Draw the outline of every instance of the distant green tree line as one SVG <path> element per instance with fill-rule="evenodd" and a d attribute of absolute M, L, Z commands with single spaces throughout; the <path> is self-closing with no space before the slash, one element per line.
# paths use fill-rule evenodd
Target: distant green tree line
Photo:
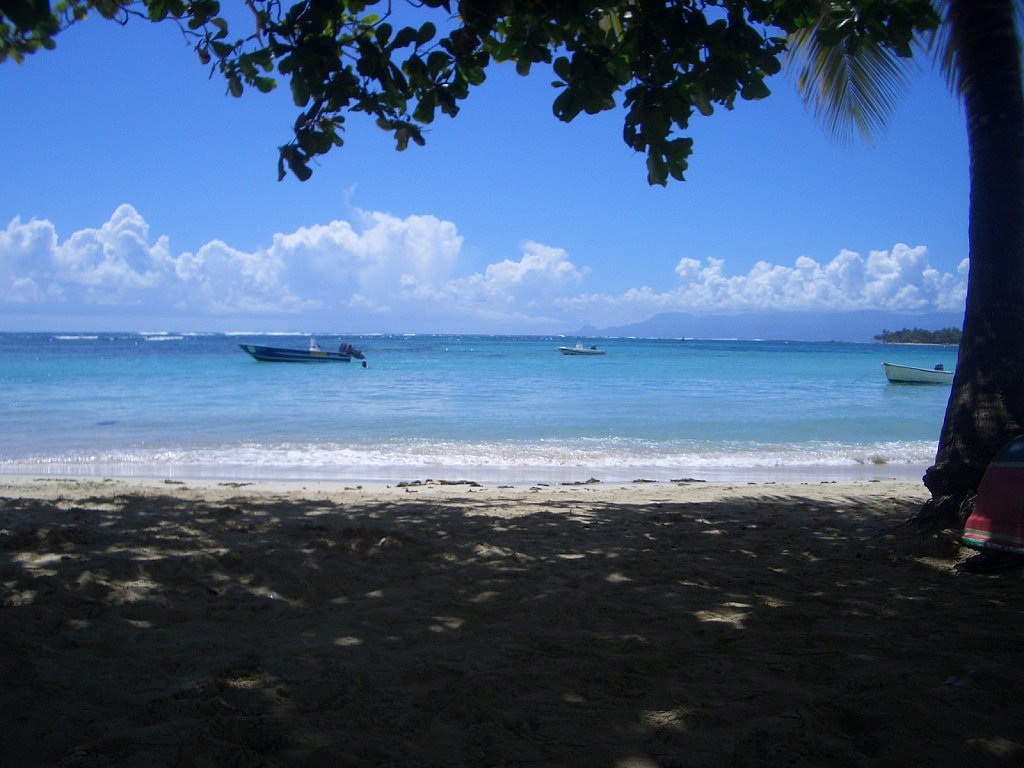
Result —
<path fill-rule="evenodd" d="M 888 343 L 914 343 L 959 345 L 961 337 L 961 330 L 951 327 L 934 331 L 917 328 L 894 331 L 884 330 L 873 338 L 877 340 Z"/>

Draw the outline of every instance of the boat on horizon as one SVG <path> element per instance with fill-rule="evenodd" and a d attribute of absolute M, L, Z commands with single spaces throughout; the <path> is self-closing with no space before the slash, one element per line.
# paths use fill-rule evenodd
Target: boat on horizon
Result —
<path fill-rule="evenodd" d="M 581 342 L 579 342 L 573 347 L 561 346 L 558 348 L 562 355 L 577 355 L 584 356 L 605 355 L 604 351 L 598 349 L 596 345 L 592 345 L 588 348 L 584 347 Z"/>
<path fill-rule="evenodd" d="M 884 362 L 882 364 L 888 381 L 892 383 L 935 384 L 951 384 L 954 375 L 954 371 L 946 370 L 942 364 L 938 364 L 932 369 L 901 365 Z"/>
<path fill-rule="evenodd" d="M 350 362 L 353 358 L 362 360 L 365 355 L 349 343 L 342 344 L 336 352 L 321 349 L 315 338 L 311 338 L 308 349 L 300 349 L 248 344 L 238 344 L 242 349 L 258 361 L 263 362 L 321 363 L 326 362 Z"/>

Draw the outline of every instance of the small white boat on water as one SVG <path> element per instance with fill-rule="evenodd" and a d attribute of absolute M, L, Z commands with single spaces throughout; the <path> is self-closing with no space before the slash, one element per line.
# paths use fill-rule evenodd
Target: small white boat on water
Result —
<path fill-rule="evenodd" d="M 951 384 L 955 372 L 945 369 L 941 363 L 930 369 L 882 362 L 887 379 L 892 383 L 939 384 Z"/>
<path fill-rule="evenodd" d="M 604 351 L 598 349 L 596 345 L 592 345 L 588 348 L 584 347 L 582 343 L 578 342 L 574 347 L 561 346 L 558 348 L 562 355 L 577 355 L 584 356 L 605 355 Z"/>

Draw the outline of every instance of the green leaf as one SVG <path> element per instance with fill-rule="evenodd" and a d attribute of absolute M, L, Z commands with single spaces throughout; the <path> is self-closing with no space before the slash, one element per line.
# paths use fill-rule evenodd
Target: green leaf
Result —
<path fill-rule="evenodd" d="M 268 93 L 274 90 L 277 84 L 275 79 L 267 77 L 255 77 L 252 82 L 261 93 Z"/>
<path fill-rule="evenodd" d="M 301 181 L 307 181 L 312 175 L 312 171 L 308 166 L 307 160 L 296 158 L 288 164 L 293 174 Z"/>
<path fill-rule="evenodd" d="M 234 46 L 214 40 L 215 41 L 211 41 L 210 46 L 218 57 L 222 59 L 226 58 L 232 54 L 234 50 Z"/>
<path fill-rule="evenodd" d="M 148 17 L 151 21 L 156 22 L 164 20 L 168 13 L 167 0 L 151 0 L 147 8 L 147 13 Z"/>
<path fill-rule="evenodd" d="M 425 22 L 420 28 L 416 36 L 416 42 L 418 46 L 424 45 L 432 40 L 436 34 L 436 26 L 430 22 Z"/>
<path fill-rule="evenodd" d="M 431 91 L 425 94 L 420 100 L 413 114 L 413 118 L 420 123 L 428 124 L 433 122 L 437 101 L 435 92 Z"/>
<path fill-rule="evenodd" d="M 571 64 L 569 59 L 563 56 L 555 59 L 552 66 L 554 71 L 562 80 L 567 82 L 571 80 Z"/>
<path fill-rule="evenodd" d="M 427 69 L 432 77 L 437 77 L 448 68 L 452 60 L 448 54 L 440 51 L 435 51 L 430 53 L 427 60 Z"/>
<path fill-rule="evenodd" d="M 483 66 L 464 66 L 461 70 L 461 74 L 470 85 L 477 86 L 486 81 L 486 72 Z"/>
<path fill-rule="evenodd" d="M 751 100 L 759 100 L 769 96 L 772 93 L 763 80 L 759 79 L 746 84 L 741 91 L 741 95 L 744 99 Z"/>
<path fill-rule="evenodd" d="M 411 55 L 402 65 L 404 70 L 414 85 L 417 85 L 427 79 L 427 69 L 422 59 L 417 55 Z"/>
<path fill-rule="evenodd" d="M 396 142 L 396 147 L 397 151 L 403 151 L 407 149 L 409 138 L 409 132 L 407 126 L 402 125 L 394 130 L 394 135 Z"/>
<path fill-rule="evenodd" d="M 518 43 L 513 41 L 506 40 L 506 41 L 492 48 L 491 51 L 495 59 L 500 62 L 504 62 L 516 57 L 518 50 Z"/>
<path fill-rule="evenodd" d="M 304 107 L 308 104 L 311 95 L 309 89 L 308 83 L 304 78 L 298 77 L 293 77 L 290 82 L 293 102 L 297 107 Z"/>
<path fill-rule="evenodd" d="M 311 177 L 312 173 L 308 166 L 308 159 L 293 143 L 279 148 L 278 179 L 280 181 L 284 179 L 286 175 L 285 165 L 301 181 L 306 181 Z"/>
<path fill-rule="evenodd" d="M 666 186 L 668 173 L 666 164 L 661 156 L 652 149 L 648 155 L 647 163 L 648 175 L 648 183 L 653 186 L 654 185 Z"/>
<path fill-rule="evenodd" d="M 455 117 L 459 111 L 456 97 L 452 94 L 450 89 L 442 87 L 435 92 L 438 103 L 443 113 L 451 117 Z"/>
<path fill-rule="evenodd" d="M 419 146 L 423 146 L 425 142 L 418 127 L 409 123 L 399 123 L 394 128 L 394 134 L 396 141 L 396 147 L 397 151 L 403 151 L 407 149 L 410 140 Z"/>
<path fill-rule="evenodd" d="M 377 77 L 381 69 L 384 58 L 380 50 L 369 42 L 361 39 L 357 43 L 358 52 L 357 71 L 362 75 L 369 77 Z"/>
<path fill-rule="evenodd" d="M 565 122 L 569 122 L 575 118 L 581 110 L 580 106 L 576 103 L 575 96 L 572 90 L 567 88 L 554 100 L 552 107 L 553 112 L 557 118 Z"/>
<path fill-rule="evenodd" d="M 714 111 L 706 86 L 701 82 L 695 88 L 691 89 L 690 94 L 693 104 L 700 113 L 705 116 L 711 116 Z"/>
<path fill-rule="evenodd" d="M 416 41 L 418 31 L 411 27 L 403 27 L 396 35 L 390 46 L 392 50 L 400 49 L 405 47 Z"/>
<path fill-rule="evenodd" d="M 219 30 L 213 39 L 222 39 L 228 35 L 228 27 L 227 22 L 223 19 L 218 17 L 211 20 L 211 24 Z"/>

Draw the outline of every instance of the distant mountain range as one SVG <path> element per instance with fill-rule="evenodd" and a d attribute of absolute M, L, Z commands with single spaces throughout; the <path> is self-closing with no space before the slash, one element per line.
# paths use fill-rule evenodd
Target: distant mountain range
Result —
<path fill-rule="evenodd" d="M 963 314 L 950 312 L 906 313 L 880 311 L 830 312 L 768 312 L 727 315 L 695 315 L 687 313 L 662 313 L 638 323 L 600 328 L 589 325 L 579 329 L 577 336 L 611 337 L 617 336 L 655 338 L 741 339 L 870 342 L 884 330 L 896 330 L 912 327 L 934 330 L 962 326 Z"/>

